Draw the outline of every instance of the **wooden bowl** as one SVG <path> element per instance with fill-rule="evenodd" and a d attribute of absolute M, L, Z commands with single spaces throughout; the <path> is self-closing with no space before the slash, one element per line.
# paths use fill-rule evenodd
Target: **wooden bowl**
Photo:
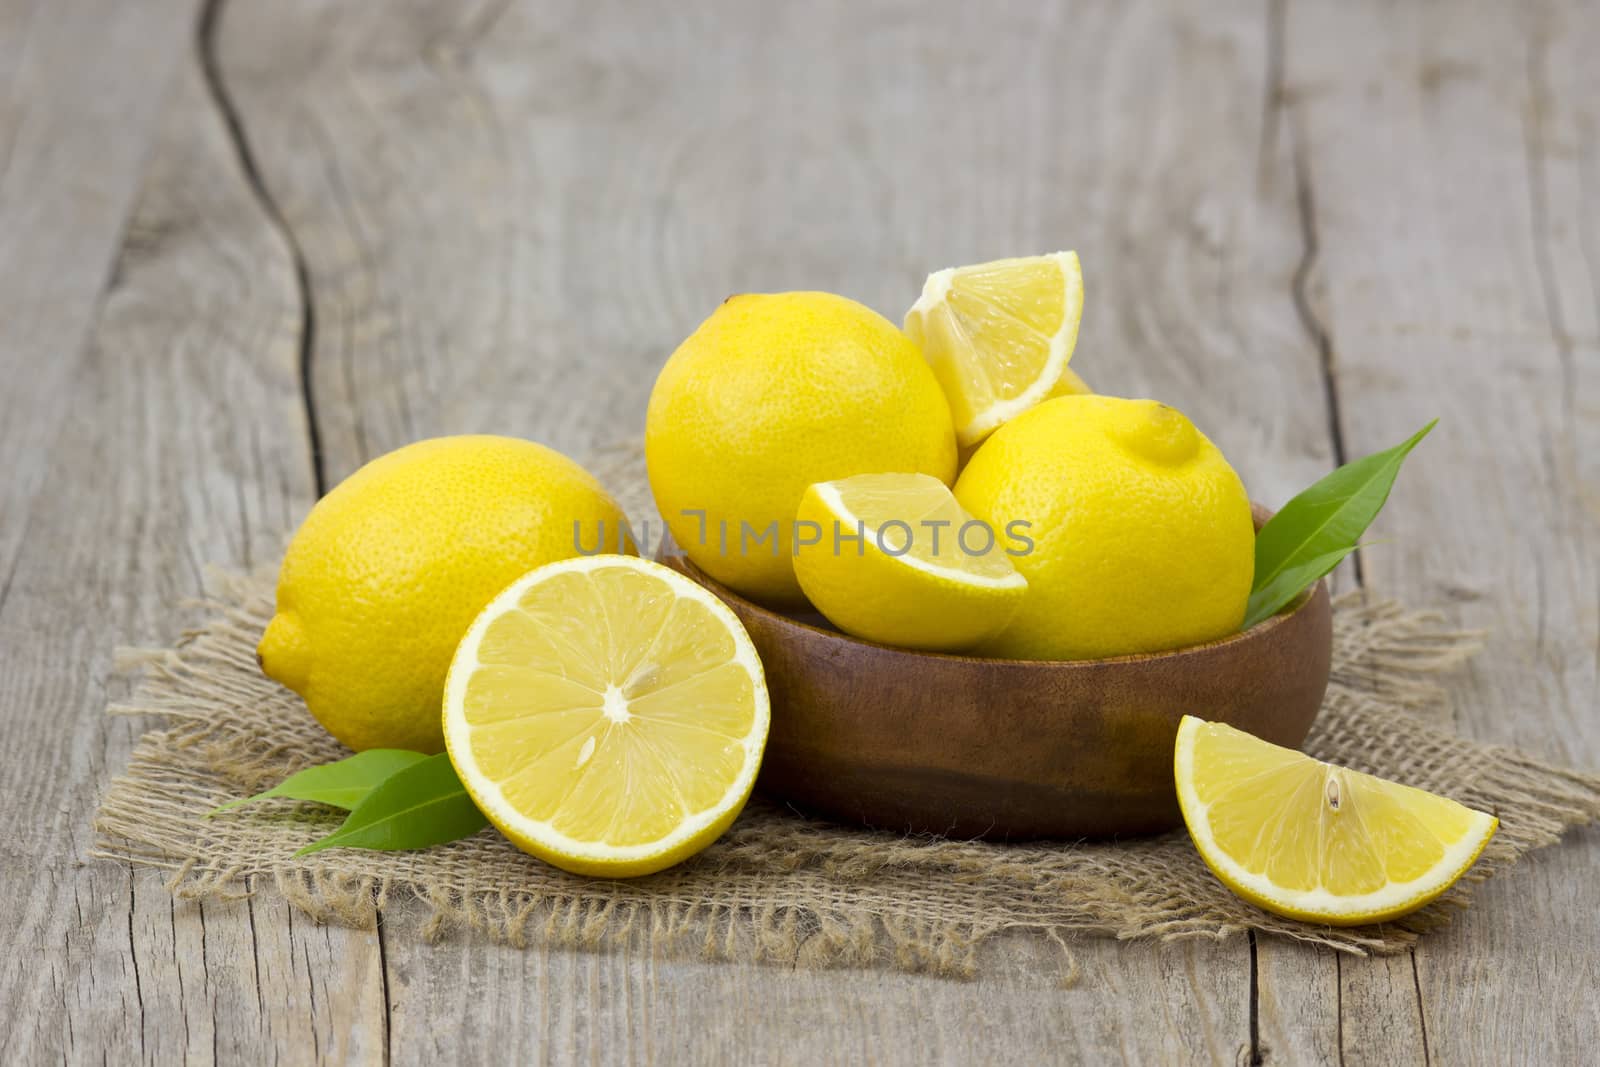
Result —
<path fill-rule="evenodd" d="M 1319 710 L 1330 674 L 1332 626 L 1330 596 L 1322 581 L 1290 610 L 1237 635 L 1180 650 L 1087 661 L 1017 661 L 909 651 L 855 639 L 834 630 L 818 615 L 789 615 L 758 605 L 711 579 L 685 558 L 666 555 L 666 561 L 722 598 L 742 620 L 764 664 L 772 705 L 772 723 L 758 788 L 802 810 L 852 824 L 967 838 L 1013 839 L 1143 834 L 1182 824 L 1171 773 L 1177 723 L 1185 713 L 1225 722 L 1277 744 L 1299 747 Z"/>

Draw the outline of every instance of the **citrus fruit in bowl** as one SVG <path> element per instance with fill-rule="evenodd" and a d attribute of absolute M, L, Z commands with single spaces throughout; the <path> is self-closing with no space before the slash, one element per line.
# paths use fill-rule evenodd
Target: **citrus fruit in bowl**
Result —
<path fill-rule="evenodd" d="M 969 460 L 953 490 L 962 507 L 996 531 L 1017 531 L 1013 562 L 1030 587 L 1013 622 L 977 651 L 993 656 L 1050 660 L 1086 659 L 1179 648 L 1237 632 L 1244 619 L 1256 562 L 1251 506 L 1241 480 L 1216 447 L 1179 410 L 1153 400 L 1071 394 L 1046 401 L 1002 425 Z"/>
<path fill-rule="evenodd" d="M 1301 745 L 1317 714 L 1327 687 L 1332 650 L 1332 612 L 1326 583 L 1318 582 L 1289 609 L 1249 629 L 1177 649 L 1084 660 L 1011 659 L 909 650 L 848 636 L 814 613 L 764 607 L 716 581 L 682 556 L 664 560 L 717 594 L 741 620 L 763 662 L 772 709 L 770 734 L 758 786 L 800 809 L 854 825 L 992 839 L 1068 838 L 1158 832 L 1182 825 L 1172 778 L 1172 750 L 1182 716 L 1198 713 L 1284 747 Z M 1259 506 L 1252 515 L 1257 528 L 1271 515 Z"/>
<path fill-rule="evenodd" d="M 1082 381 L 1067 368 L 1077 341 L 1083 306 L 1083 284 L 1080 260 L 1074 251 L 1054 254 L 1006 259 L 934 272 L 927 278 L 921 296 L 904 317 L 904 329 L 923 352 L 950 401 L 958 440 L 963 448 L 971 448 L 1004 423 L 1063 388 L 1081 392 Z"/>
<path fill-rule="evenodd" d="M 645 447 L 650 484 L 658 507 L 678 544 L 704 572 L 757 601 L 794 604 L 804 600 L 793 566 L 792 526 L 802 497 L 811 484 L 870 473 L 922 473 L 949 485 L 956 473 L 956 441 L 948 403 L 933 372 L 914 343 L 887 319 L 859 303 L 825 292 L 794 292 L 730 296 L 668 359 L 652 389 L 647 412 Z"/>
<path fill-rule="evenodd" d="M 995 636 L 1006 628 L 1027 594 L 1027 583 L 998 543 L 964 511 L 946 486 L 927 475 L 877 474 L 815 484 L 807 490 L 796 515 L 795 571 L 808 600 L 836 627 L 856 636 L 899 647 L 937 651 L 963 649 Z"/>

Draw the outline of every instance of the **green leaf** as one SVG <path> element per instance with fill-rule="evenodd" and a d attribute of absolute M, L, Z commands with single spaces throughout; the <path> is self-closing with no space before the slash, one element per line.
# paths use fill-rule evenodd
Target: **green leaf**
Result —
<path fill-rule="evenodd" d="M 1241 629 L 1248 629 L 1271 617 L 1295 600 L 1303 590 L 1330 572 L 1359 546 L 1350 545 L 1297 564 L 1283 571 L 1264 589 L 1253 591 L 1249 599 L 1246 618 Z"/>
<path fill-rule="evenodd" d="M 423 759 L 394 773 L 360 802 L 336 831 L 294 853 L 297 857 L 332 847 L 347 847 L 386 850 L 419 849 L 469 836 L 488 824 L 458 779 L 446 752 Z"/>
<path fill-rule="evenodd" d="M 378 785 L 396 772 L 426 758 L 423 753 L 394 749 L 371 749 L 335 762 L 309 768 L 292 775 L 276 786 L 261 793 L 224 804 L 209 813 L 207 817 L 262 799 L 281 798 L 322 803 L 346 810 L 352 810 Z"/>
<path fill-rule="evenodd" d="M 1401 444 L 1343 465 L 1292 499 L 1261 529 L 1256 538 L 1255 574 L 1245 628 L 1254 625 L 1293 601 L 1301 591 L 1326 574 L 1357 547 L 1362 535 L 1386 502 L 1400 467 L 1407 455 L 1438 424 L 1436 418 Z"/>

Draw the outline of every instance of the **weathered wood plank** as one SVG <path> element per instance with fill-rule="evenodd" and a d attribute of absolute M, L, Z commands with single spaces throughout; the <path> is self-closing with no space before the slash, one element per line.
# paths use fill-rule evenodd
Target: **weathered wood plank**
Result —
<path fill-rule="evenodd" d="M 18 518 L 28 528 L 0 614 L 7 668 L 0 677 L 0 745 L 26 757 L 0 761 L 0 788 L 9 833 L 0 878 L 0 952 L 15 965 L 0 971 L 0 1000 L 14 1025 L 0 1026 L 0 1058 L 6 1062 L 231 1060 L 305 1062 L 317 1056 L 381 1059 L 386 1030 L 380 953 L 375 935 L 296 923 L 281 901 L 197 904 L 174 901 L 157 876 L 85 861 L 93 803 L 108 776 L 123 765 L 142 723 L 107 720 L 100 708 L 123 682 L 112 676 L 111 649 L 118 642 L 164 644 L 187 617 L 181 602 L 200 591 L 203 560 L 247 567 L 270 557 L 314 496 L 298 374 L 298 306 L 288 259 L 253 197 L 196 65 L 184 68 L 93 335 L 82 360 L 67 360 L 71 403 L 63 420 L 37 409 L 27 414 L 50 424 L 38 447 L 45 488 Z"/>
<path fill-rule="evenodd" d="M 1313 314 L 1329 339 L 1341 431 L 1351 456 L 1388 445 L 1437 413 L 1441 426 L 1413 459 L 1378 531 L 1388 541 L 1363 555 L 1370 584 L 1422 603 L 1448 604 L 1460 624 L 1489 628 L 1494 641 L 1452 694 L 1459 726 L 1477 737 L 1512 742 L 1581 766 L 1600 764 L 1600 729 L 1593 717 L 1597 680 L 1597 482 L 1592 458 L 1600 433 L 1593 396 L 1597 348 L 1594 172 L 1595 12 L 1584 4 L 1369 5 L 1291 5 L 1285 64 L 1292 121 L 1302 139 L 1309 226 L 1319 245 L 1309 296 Z M 1339 1018 L 1307 1016 L 1307 1030 L 1342 1035 L 1341 1054 L 1367 1053 L 1366 1033 L 1411 1034 L 1439 1062 L 1573 1062 L 1587 1057 L 1586 1036 L 1595 1031 L 1599 893 L 1592 881 L 1598 839 L 1586 834 L 1484 888 L 1471 915 L 1418 947 L 1414 958 L 1358 964 L 1368 987 L 1352 998 L 1350 961 L 1345 961 Z M 1408 982 L 1422 991 L 1423 1015 L 1414 1019 L 1383 991 L 1405 999 Z M 1298 984 L 1300 973 L 1284 966 L 1273 977 Z"/>
<path fill-rule="evenodd" d="M 38 758 L 0 767 L 23 874 L 0 902 L 7 949 L 64 943 L 45 974 L 0 975 L 0 1002 L 26 1020 L 0 1041 L 7 1059 L 94 1058 L 107 1047 L 148 1058 L 498 1060 L 512 1047 L 557 1059 L 742 1058 L 757 1044 L 794 1058 L 1231 1060 L 1249 1050 L 1249 955 L 1240 945 L 1153 948 L 1079 942 L 1080 987 L 1052 989 L 1053 951 L 1009 942 L 975 985 L 882 974 L 819 974 L 608 955 L 385 943 L 375 934 L 308 926 L 277 902 L 175 905 L 152 880 L 98 864 L 76 869 L 92 789 L 125 755 L 133 729 L 97 722 L 111 639 L 165 640 L 200 559 L 264 560 L 313 494 L 299 376 L 298 258 L 313 301 L 312 388 L 330 479 L 416 435 L 477 429 L 529 434 L 576 453 L 633 432 L 659 359 L 728 290 L 809 285 L 843 290 L 895 315 L 930 267 L 1066 243 L 1084 253 L 1092 296 L 1077 366 L 1103 389 L 1175 400 L 1235 459 L 1258 497 L 1275 503 L 1333 463 L 1317 334 L 1328 339 L 1337 433 L 1353 455 L 1391 442 L 1435 409 L 1447 417 L 1389 508 L 1386 544 L 1364 561 L 1373 583 L 1496 627 L 1501 641 L 1457 693 L 1465 727 L 1593 765 L 1596 630 L 1595 277 L 1593 17 L 1581 8 L 1290 7 L 1276 54 L 1271 9 L 1239 4 L 1199 13 L 1087 3 L 1065 14 L 904 4 L 810 8 L 768 17 L 713 3 L 659 17 L 570 4 L 535 8 L 233 3 L 214 55 L 256 156 L 270 211 L 253 199 L 196 73 L 188 71 L 95 342 L 82 365 L 27 376 L 0 429 L 45 458 L 0 496 L 16 576 L 1 605 L 3 741 Z M 1274 1061 L 1578 1059 L 1597 1020 L 1592 834 L 1486 889 L 1473 916 L 1411 957 L 1366 962 L 1276 943 L 1259 946 L 1259 1050 Z M 0 85 L 16 81 L 21 37 L 0 33 Z M 54 349 L 26 315 L 11 354 Z M 37 23 L 39 7 L 4 0 L 5 26 Z M 38 483 L 73 487 L 22 511 Z M 1294 314 L 1300 273 L 1311 325 Z M 1531 562 L 1506 567 L 1506 544 Z"/>
<path fill-rule="evenodd" d="M 156 0 L 135 6 L 108 0 L 6 0 L 0 7 L 0 310 L 0 455 L 7 457 L 7 473 L 0 488 L 0 603 L 26 529 L 25 510 L 46 475 L 45 457 L 58 420 L 73 399 L 71 387 L 119 243 L 172 66 L 180 53 L 198 0 Z"/>
<path fill-rule="evenodd" d="M 563 952 L 433 951 L 425 957 L 391 949 L 395 1063 L 503 1063 L 509 1049 L 531 1062 L 795 1063 L 838 1062 L 1102 1062 L 1114 1056 L 1130 1062 L 1235 1063 L 1243 1046 L 1244 1030 L 1215 1028 L 1224 1019 L 1241 1025 L 1249 991 L 1237 969 L 1219 968 L 1210 946 L 1123 946 L 1121 951 L 1080 953 L 1083 972 L 1073 989 L 1059 986 L 1060 950 L 1018 938 L 996 948 L 992 967 L 978 983 L 861 971 L 791 972 L 756 966 L 655 959 L 645 952 L 578 954 Z"/>

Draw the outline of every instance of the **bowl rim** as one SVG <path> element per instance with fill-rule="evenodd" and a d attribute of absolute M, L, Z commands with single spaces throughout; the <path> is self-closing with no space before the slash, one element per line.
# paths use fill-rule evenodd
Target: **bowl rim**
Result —
<path fill-rule="evenodd" d="M 1014 666 L 1024 668 L 1066 669 L 1149 663 L 1211 652 L 1247 641 L 1259 640 L 1296 621 L 1321 597 L 1328 598 L 1326 578 L 1320 579 L 1297 597 L 1289 606 L 1252 627 L 1203 642 L 1155 652 L 1130 653 L 1117 656 L 1072 660 L 1018 659 L 978 656 L 961 653 L 917 650 L 879 643 L 815 625 L 782 611 L 753 601 L 709 576 L 681 551 L 667 554 L 665 538 L 656 556 L 662 562 L 680 569 L 690 578 L 720 597 L 754 613 L 775 621 L 780 626 L 796 629 L 816 638 L 843 642 L 880 652 L 953 663 Z M 1273 510 L 1252 501 L 1253 518 L 1258 531 L 1273 514 Z"/>
<path fill-rule="evenodd" d="M 1208 641 L 1156 652 L 1132 653 L 1117 656 L 1072 660 L 1020 659 L 978 656 L 960 653 L 917 650 L 879 643 L 815 625 L 787 613 L 750 600 L 707 575 L 686 556 L 674 555 L 664 562 L 681 569 L 687 576 L 720 597 L 733 602 L 741 608 L 775 621 L 778 625 L 799 630 L 818 638 L 856 645 L 882 652 L 948 662 L 1040 668 L 1084 668 L 1173 660 L 1184 656 L 1209 652 L 1243 642 L 1263 638 L 1300 617 L 1327 586 L 1323 578 L 1301 594 L 1292 605 L 1250 628 Z"/>

